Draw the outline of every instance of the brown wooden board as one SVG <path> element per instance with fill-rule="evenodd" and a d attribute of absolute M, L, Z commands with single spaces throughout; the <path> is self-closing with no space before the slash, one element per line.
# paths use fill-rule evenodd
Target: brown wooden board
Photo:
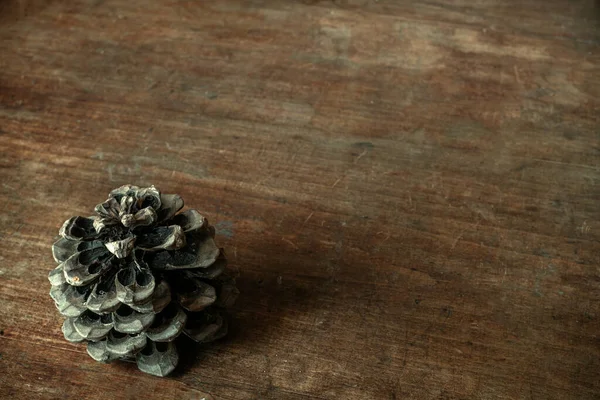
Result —
<path fill-rule="evenodd" d="M 580 0 L 284 1 L 2 1 L 0 34 L 0 399 L 144 399 L 600 399 L 600 68 L 600 9 L 597 2 Z M 100 364 L 89 358 L 83 346 L 66 343 L 59 328 L 62 320 L 48 294 L 47 272 L 55 266 L 49 249 L 63 221 L 73 215 L 88 215 L 112 188 L 127 183 L 158 186 L 163 192 L 178 193 L 216 225 L 218 243 L 225 247 L 242 293 L 233 311 L 230 336 L 214 344 L 183 349 L 185 361 L 172 377 L 163 379 L 142 374 L 132 363 Z"/>

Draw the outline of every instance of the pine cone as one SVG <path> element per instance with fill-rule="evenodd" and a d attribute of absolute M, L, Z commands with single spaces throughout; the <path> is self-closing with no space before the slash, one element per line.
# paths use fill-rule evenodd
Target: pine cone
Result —
<path fill-rule="evenodd" d="M 59 266 L 48 274 L 52 286 L 50 294 L 61 314 L 67 317 L 62 327 L 65 338 L 71 342 L 87 342 L 87 351 L 92 358 L 101 362 L 108 362 L 118 359 L 135 359 L 140 370 L 158 376 L 164 376 L 173 371 L 178 361 L 178 352 L 173 342 L 181 332 L 198 342 L 209 342 L 225 336 L 228 324 L 223 315 L 223 309 L 234 302 L 238 294 L 234 279 L 225 274 L 226 260 L 222 250 L 215 245 L 214 238 L 215 230 L 195 209 L 176 214 L 183 206 L 183 201 L 179 195 L 162 194 L 153 186 L 146 188 L 126 185 L 112 191 L 106 201 L 95 208 L 96 216 L 86 217 L 75 216 L 65 222 L 59 232 L 61 237 L 52 247 L 53 256 Z"/>

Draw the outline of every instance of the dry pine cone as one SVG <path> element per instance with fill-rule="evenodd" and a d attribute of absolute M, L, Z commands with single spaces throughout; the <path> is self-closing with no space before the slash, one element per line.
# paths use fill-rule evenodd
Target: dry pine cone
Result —
<path fill-rule="evenodd" d="M 183 206 L 183 201 L 179 195 L 162 194 L 153 186 L 146 188 L 126 185 L 112 191 L 106 201 L 95 208 L 96 216 L 86 217 L 73 217 L 65 222 L 60 230 L 60 239 L 54 243 L 52 250 L 54 258 L 60 265 L 48 274 L 52 286 L 50 294 L 61 314 L 67 317 L 61 329 L 69 342 L 87 342 L 87 351 L 92 358 L 101 362 L 109 362 L 116 359 L 135 360 L 140 370 L 158 376 L 164 376 L 173 371 L 178 361 L 178 352 L 173 342 L 181 332 L 198 342 L 208 342 L 224 336 L 228 329 L 222 310 L 234 302 L 238 294 L 234 279 L 225 274 L 226 260 L 222 251 L 214 242 L 215 229 L 195 209 L 176 214 Z"/>

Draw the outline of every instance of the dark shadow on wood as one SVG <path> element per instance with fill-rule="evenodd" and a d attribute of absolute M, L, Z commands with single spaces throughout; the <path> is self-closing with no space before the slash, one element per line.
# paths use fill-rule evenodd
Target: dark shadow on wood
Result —
<path fill-rule="evenodd" d="M 296 315 L 308 312 L 318 302 L 319 294 L 319 285 L 304 280 L 290 279 L 284 279 L 279 275 L 275 276 L 268 272 L 262 273 L 249 272 L 241 273 L 237 280 L 237 285 L 241 293 L 235 306 L 229 311 L 228 320 L 229 325 L 228 334 L 223 338 L 215 342 L 204 344 L 198 344 L 183 335 L 178 340 L 178 346 L 180 357 L 179 365 L 171 376 L 176 378 L 184 374 L 203 361 L 205 352 L 224 347 L 235 343 L 236 346 L 252 346 L 252 342 L 260 341 L 271 332 L 278 329 L 278 326 L 284 318 L 292 318 Z M 273 271 L 273 268 L 265 268 L 265 271 Z"/>

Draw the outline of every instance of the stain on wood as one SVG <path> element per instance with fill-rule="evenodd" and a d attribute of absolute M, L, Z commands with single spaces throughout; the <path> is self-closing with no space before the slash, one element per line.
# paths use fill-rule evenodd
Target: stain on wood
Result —
<path fill-rule="evenodd" d="M 592 399 L 600 397 L 600 135 L 599 9 L 595 1 L 330 1 L 131 2 L 110 0 L 59 2 L 3 2 L 0 27 L 0 398 L 45 398 L 296 399 Z M 88 358 L 83 347 L 65 342 L 60 331 L 60 318 L 48 294 L 47 272 L 54 267 L 49 248 L 62 222 L 74 213 L 85 215 L 115 186 L 131 182 L 178 194 L 212 220 L 237 274 L 242 295 L 235 309 L 228 339 L 190 351 L 181 369 L 168 380 L 146 376 L 127 363 L 102 365 Z"/>

